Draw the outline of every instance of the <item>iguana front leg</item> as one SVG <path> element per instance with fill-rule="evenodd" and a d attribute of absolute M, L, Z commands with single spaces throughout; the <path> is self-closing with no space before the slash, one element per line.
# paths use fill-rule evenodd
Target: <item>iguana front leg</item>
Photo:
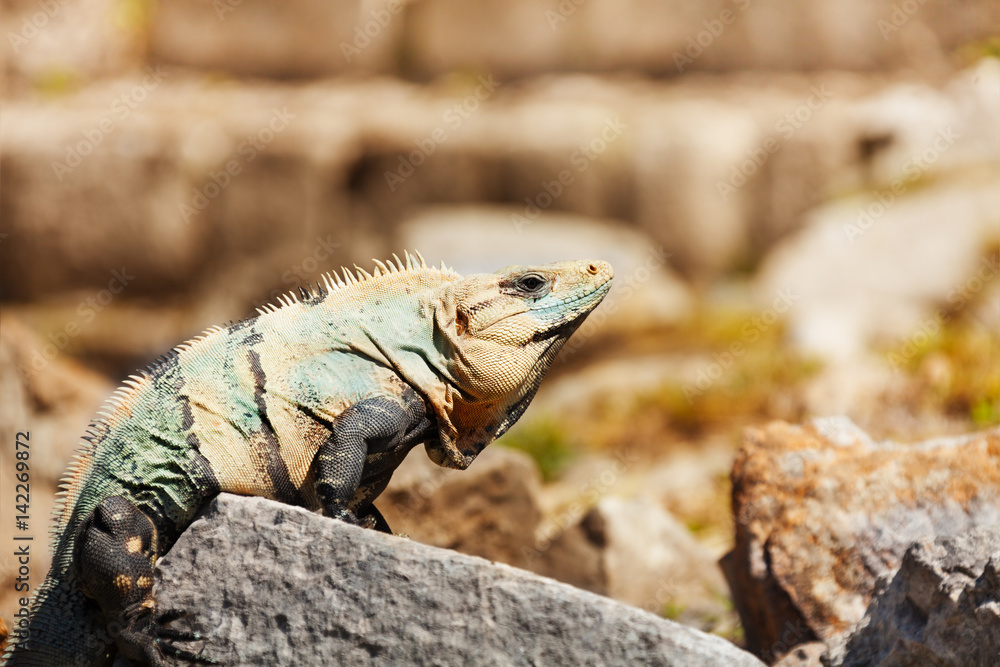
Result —
<path fill-rule="evenodd" d="M 112 496 L 103 500 L 81 525 L 77 544 L 76 573 L 82 591 L 97 602 L 121 656 L 147 665 L 162 666 L 164 654 L 196 662 L 211 663 L 215 661 L 176 647 L 164 640 L 191 641 L 201 639 L 199 635 L 170 628 L 166 624 L 187 614 L 179 610 L 158 610 L 153 595 L 153 569 L 157 556 L 158 541 L 156 527 L 146 514 L 123 496 Z"/>
<path fill-rule="evenodd" d="M 315 490 L 325 515 L 358 525 L 364 525 L 385 532 L 391 532 L 385 520 L 370 502 L 381 492 L 395 468 L 413 445 L 420 441 L 432 424 L 426 415 L 424 402 L 414 391 L 408 390 L 398 397 L 380 397 L 365 399 L 344 411 L 335 421 L 330 435 L 317 452 Z"/>

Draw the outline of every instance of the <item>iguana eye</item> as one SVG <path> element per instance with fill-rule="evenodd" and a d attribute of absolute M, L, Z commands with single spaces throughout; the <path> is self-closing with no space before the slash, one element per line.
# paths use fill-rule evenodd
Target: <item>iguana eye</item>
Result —
<path fill-rule="evenodd" d="M 500 281 L 499 286 L 500 292 L 524 299 L 538 300 L 549 294 L 555 283 L 555 278 L 544 273 L 533 271 L 529 271 Z"/>
<path fill-rule="evenodd" d="M 521 277 L 517 282 L 518 287 L 524 291 L 529 292 L 536 292 L 541 290 L 546 284 L 544 279 L 536 274 L 528 274 Z"/>

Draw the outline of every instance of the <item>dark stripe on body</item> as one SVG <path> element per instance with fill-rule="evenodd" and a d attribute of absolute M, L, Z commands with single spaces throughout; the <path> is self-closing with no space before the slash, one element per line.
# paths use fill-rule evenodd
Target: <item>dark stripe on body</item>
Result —
<path fill-rule="evenodd" d="M 200 451 L 201 444 L 197 436 L 192 430 L 194 419 L 189 395 L 181 394 L 178 399 L 182 412 L 181 428 L 186 434 L 186 443 L 189 450 L 189 456 L 183 468 L 202 499 L 208 499 L 221 492 L 221 486 L 215 473 L 209 461 Z"/>
<path fill-rule="evenodd" d="M 314 421 L 322 425 L 332 432 L 334 426 L 333 422 L 328 417 L 321 415 L 308 406 L 297 403 L 296 402 L 295 407 L 298 411 Z"/>
<path fill-rule="evenodd" d="M 264 447 L 255 448 L 264 458 L 265 470 L 271 481 L 275 492 L 275 499 L 286 503 L 300 506 L 305 505 L 302 496 L 291 480 L 287 466 L 280 453 L 280 447 L 275 430 L 268 416 L 265 395 L 266 375 L 260 363 L 260 357 L 256 350 L 248 349 L 247 356 L 254 378 L 254 399 L 259 418 L 262 424 L 260 435 Z"/>
<path fill-rule="evenodd" d="M 249 348 L 263 341 L 263 334 L 256 332 L 248 336 L 239 343 L 241 347 L 245 347 Z"/>

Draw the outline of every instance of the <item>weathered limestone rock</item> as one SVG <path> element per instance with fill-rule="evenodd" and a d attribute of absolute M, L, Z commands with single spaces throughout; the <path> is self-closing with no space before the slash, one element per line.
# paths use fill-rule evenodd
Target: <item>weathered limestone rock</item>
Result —
<path fill-rule="evenodd" d="M 187 608 L 192 614 L 184 623 L 208 637 L 204 652 L 230 665 L 288 664 L 306 665 L 433 664 L 525 665 L 534 664 L 654 664 L 692 667 L 710 664 L 758 666 L 762 663 L 720 638 L 681 626 L 619 603 L 515 569 L 333 521 L 307 511 L 258 498 L 241 498 L 222 494 L 159 562 L 157 588 L 161 606 Z"/>
<path fill-rule="evenodd" d="M 818 638 L 829 643 L 850 630 L 865 614 L 879 578 L 896 572 L 913 542 L 953 537 L 1000 521 L 1000 430 L 915 444 L 876 443 L 845 418 L 830 418 L 799 427 L 777 422 L 760 429 L 748 430 L 733 469 L 733 507 L 736 523 L 735 549 L 724 558 L 724 568 L 743 622 L 749 648 L 771 662 L 798 645 Z"/>
<path fill-rule="evenodd" d="M 476 462 L 466 471 L 447 470 L 433 464 L 419 451 L 406 458 L 376 504 L 394 530 L 424 544 L 446 548 L 519 567 L 641 608 L 658 615 L 669 613 L 671 618 L 708 631 L 729 620 L 722 600 L 728 596 L 727 587 L 711 553 L 694 539 L 688 530 L 653 500 L 640 497 L 628 500 L 607 496 L 588 508 L 589 494 L 552 512 L 543 512 L 539 474 L 536 464 L 523 453 L 493 445 L 482 452 Z"/>
<path fill-rule="evenodd" d="M 831 359 L 848 360 L 862 355 L 871 345 L 887 347 L 899 357 L 905 357 L 906 338 L 939 325 L 946 311 L 963 308 L 987 284 L 1000 274 L 997 255 L 986 252 L 991 239 L 1000 238 L 993 211 L 1000 206 L 1000 178 L 987 179 L 928 187 L 906 195 L 885 208 L 876 200 L 858 198 L 817 208 L 801 233 L 778 246 L 770 255 L 757 278 L 761 302 L 767 302 L 778 290 L 791 288 L 798 300 L 788 314 L 790 336 L 799 349 Z M 866 218 L 869 209 L 882 217 Z M 943 216 L 949 220 L 947 227 L 939 224 Z M 897 251 L 905 243 L 908 252 Z"/>
<path fill-rule="evenodd" d="M 990 167 L 995 171 L 1000 158 L 1000 129 L 994 119 L 1000 114 L 1000 58 L 984 58 L 974 65 L 952 75 L 944 85 L 934 86 L 924 83 L 899 83 L 888 85 L 861 100 L 852 111 L 852 124 L 860 136 L 869 143 L 863 152 L 867 153 L 869 185 L 883 189 L 897 181 L 906 190 L 916 185 L 913 181 L 922 177 L 940 176 L 954 170 Z"/>
<path fill-rule="evenodd" d="M 636 216 L 641 227 L 677 253 L 681 268 L 689 274 L 711 275 L 730 268 L 747 252 L 750 231 L 747 223 L 751 212 L 746 189 L 731 195 L 720 191 L 720 185 L 729 181 L 732 169 L 763 141 L 756 122 L 743 109 L 707 100 L 689 100 L 650 107 L 636 124 Z"/>
<path fill-rule="evenodd" d="M 848 667 L 930 664 L 940 667 L 958 667 L 995 664 L 1000 654 L 1000 527 L 980 527 L 948 539 L 927 540 L 913 544 L 906 552 L 899 570 L 892 576 L 886 576 L 880 580 L 865 616 L 854 630 L 829 651 L 826 660 L 830 665 Z"/>

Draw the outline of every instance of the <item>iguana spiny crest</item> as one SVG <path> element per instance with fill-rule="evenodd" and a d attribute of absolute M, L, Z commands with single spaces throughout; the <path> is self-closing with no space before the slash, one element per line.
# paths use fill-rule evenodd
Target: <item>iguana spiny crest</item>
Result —
<path fill-rule="evenodd" d="M 266 497 L 319 511 L 328 516 L 390 532 L 373 503 L 407 453 L 421 442 L 436 464 L 465 469 L 484 447 L 507 430 L 524 411 L 562 345 L 609 291 L 613 275 L 610 265 L 597 261 L 560 262 L 536 267 L 508 267 L 495 273 L 462 277 L 444 267 L 430 269 L 419 255 L 405 254 L 405 261 L 376 262 L 376 271 L 325 275 L 317 288 L 289 294 L 249 319 L 212 329 L 173 350 L 140 375 L 130 377 L 95 420 L 65 482 L 63 502 L 55 514 L 53 567 L 33 598 L 28 641 L 14 641 L 8 665 L 101 664 L 116 652 L 133 661 L 161 666 L 164 654 L 197 661 L 205 660 L 170 643 L 196 637 L 168 625 L 178 613 L 158 611 L 152 589 L 154 564 L 211 498 L 222 491 Z"/>

